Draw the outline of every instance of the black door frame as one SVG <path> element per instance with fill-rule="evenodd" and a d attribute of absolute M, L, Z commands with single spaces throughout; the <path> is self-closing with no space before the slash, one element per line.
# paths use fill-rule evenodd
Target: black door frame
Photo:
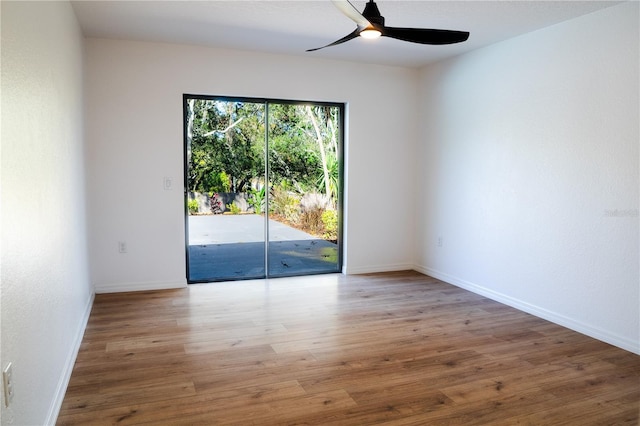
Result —
<path fill-rule="evenodd" d="M 340 117 L 339 124 L 338 156 L 339 174 L 339 179 L 337 191 L 338 229 L 338 257 L 337 261 L 338 271 L 297 274 L 293 273 L 289 276 L 309 275 L 331 273 L 342 271 L 343 265 L 343 243 L 344 229 L 343 225 L 344 191 L 344 149 L 346 113 L 346 103 L 335 102 L 300 100 L 227 96 L 194 94 L 185 94 L 183 98 L 183 192 L 185 223 L 185 252 L 186 276 L 188 284 L 209 282 L 213 282 L 217 280 L 206 280 L 202 281 L 190 280 L 189 261 L 189 220 L 188 197 L 188 133 L 187 125 L 188 117 L 188 99 L 194 99 L 233 102 L 260 103 L 265 104 L 265 143 L 266 147 L 265 160 L 265 185 L 269 188 L 268 143 L 268 104 L 327 106 L 338 108 Z M 270 278 L 268 271 L 268 241 L 268 225 L 265 235 L 265 275 L 261 278 Z M 268 196 L 266 196 L 266 216 L 268 221 Z M 256 279 L 256 276 L 236 279 Z M 229 281 L 233 279 L 225 279 L 216 281 Z M 276 277 L 283 277 L 282 274 Z"/>

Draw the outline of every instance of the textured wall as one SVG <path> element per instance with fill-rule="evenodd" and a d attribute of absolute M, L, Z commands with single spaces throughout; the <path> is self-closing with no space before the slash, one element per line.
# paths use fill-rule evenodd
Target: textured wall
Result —
<path fill-rule="evenodd" d="M 638 2 L 630 2 L 485 48 L 424 69 L 421 76 L 422 149 L 417 158 L 424 164 L 420 178 L 421 197 L 418 212 L 417 264 L 419 269 L 626 348 L 640 352 L 639 247 L 638 191 L 639 187 L 639 65 Z"/>
<path fill-rule="evenodd" d="M 1 293 L 1 367 L 12 361 L 15 395 L 9 408 L 2 407 L 2 425 L 36 425 L 54 422 L 82 334 L 93 292 L 89 285 L 85 217 L 82 91 L 82 38 L 71 7 L 67 2 L 2 2 L 2 88 L 1 231 L 2 246 Z"/>

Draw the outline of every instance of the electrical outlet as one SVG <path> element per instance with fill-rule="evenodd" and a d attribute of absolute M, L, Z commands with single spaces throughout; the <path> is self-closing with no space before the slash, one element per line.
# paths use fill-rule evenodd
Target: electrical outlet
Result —
<path fill-rule="evenodd" d="M 126 242 L 122 241 L 119 241 L 118 244 L 118 249 L 119 253 L 127 253 L 127 246 Z"/>
<path fill-rule="evenodd" d="M 8 365 L 4 368 L 3 373 L 3 382 L 5 401 L 5 406 L 8 407 L 13 399 L 14 393 L 14 387 L 12 371 L 12 364 L 8 362 Z"/>

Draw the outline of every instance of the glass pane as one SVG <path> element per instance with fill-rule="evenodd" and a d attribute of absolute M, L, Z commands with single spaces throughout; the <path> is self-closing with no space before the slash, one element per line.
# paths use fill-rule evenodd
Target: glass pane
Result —
<path fill-rule="evenodd" d="M 187 141 L 186 153 L 188 197 L 188 282 L 201 282 L 239 279 L 260 278 L 265 276 L 265 237 L 264 196 L 265 154 L 264 103 L 257 103 L 206 99 L 186 99 Z"/>
<path fill-rule="evenodd" d="M 268 160 L 270 197 L 268 202 L 269 212 L 268 276 L 283 276 L 335 272 L 339 272 L 338 220 L 339 158 L 340 124 L 340 109 L 336 107 L 313 105 L 279 104 L 269 103 Z"/>

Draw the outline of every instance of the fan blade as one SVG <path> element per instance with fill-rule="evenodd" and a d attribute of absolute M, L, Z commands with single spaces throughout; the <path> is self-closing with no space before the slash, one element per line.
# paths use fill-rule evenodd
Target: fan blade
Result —
<path fill-rule="evenodd" d="M 359 27 L 363 28 L 371 26 L 371 24 L 351 3 L 347 0 L 332 0 L 335 6 L 345 15 L 356 23 Z"/>
<path fill-rule="evenodd" d="M 383 27 L 382 35 L 393 38 L 405 41 L 423 44 L 438 45 L 452 44 L 467 41 L 470 32 L 448 30 L 430 29 L 406 28 L 390 27 Z"/>
<path fill-rule="evenodd" d="M 337 45 L 358 37 L 361 30 L 358 28 L 351 33 L 344 37 L 327 45 L 317 48 L 310 49 L 306 50 L 308 52 L 315 51 L 328 47 Z"/>

